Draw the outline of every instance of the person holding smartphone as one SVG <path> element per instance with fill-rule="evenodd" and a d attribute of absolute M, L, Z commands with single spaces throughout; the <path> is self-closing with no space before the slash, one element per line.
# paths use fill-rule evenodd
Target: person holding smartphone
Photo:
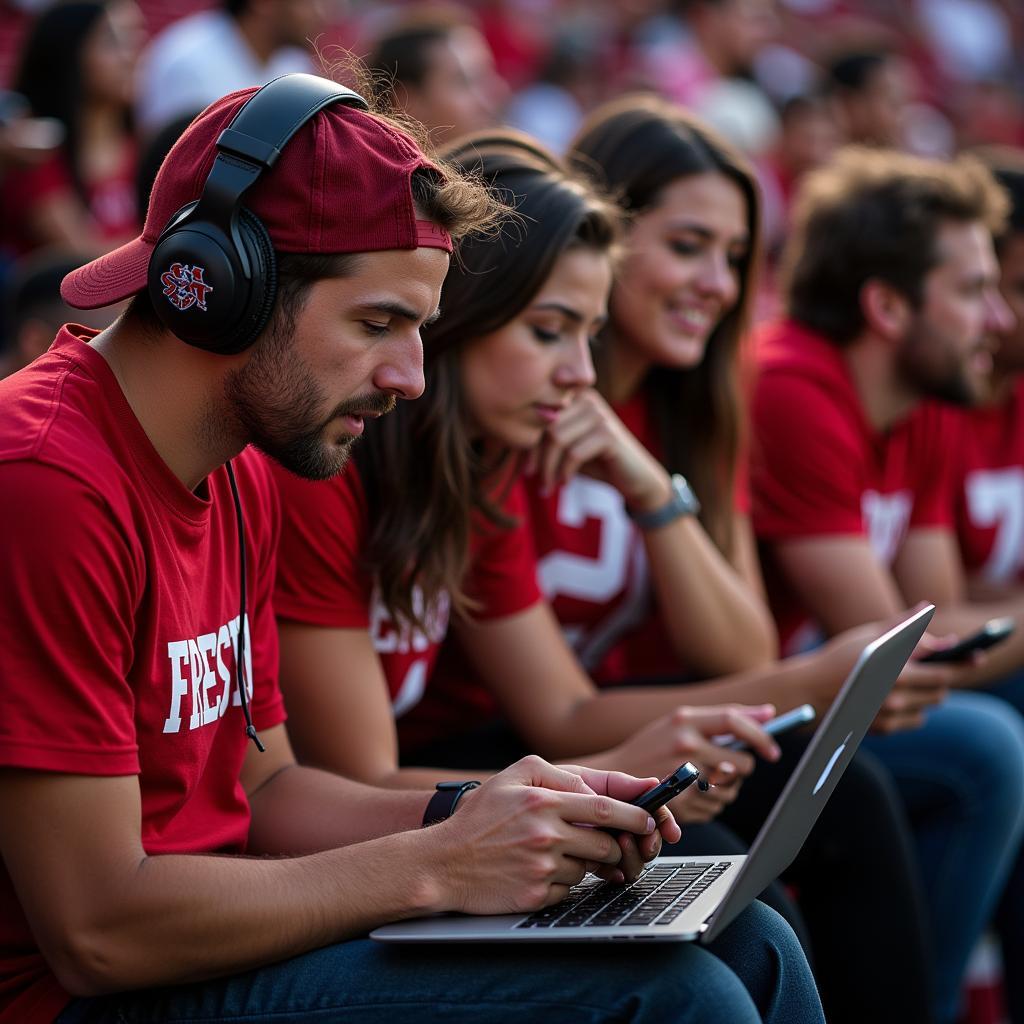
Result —
<path fill-rule="evenodd" d="M 972 152 L 988 168 L 1009 199 L 1008 219 L 993 240 L 999 267 L 999 293 L 1012 314 L 987 336 L 993 365 L 973 406 L 960 410 L 952 499 L 957 558 L 946 560 L 944 578 L 950 581 L 953 593 L 977 607 L 981 616 L 991 615 L 1024 630 L 1024 410 L 1024 150 L 992 146 Z M 997 918 L 1004 959 L 1007 964 L 1021 963 L 1024 953 L 1024 869 L 1014 872 Z M 1024 979 L 1011 969 L 1003 976 L 1007 1003 L 1013 1024 L 1024 1022 Z M 994 687 L 992 691 L 1024 710 L 1024 670 L 1017 668 Z"/>

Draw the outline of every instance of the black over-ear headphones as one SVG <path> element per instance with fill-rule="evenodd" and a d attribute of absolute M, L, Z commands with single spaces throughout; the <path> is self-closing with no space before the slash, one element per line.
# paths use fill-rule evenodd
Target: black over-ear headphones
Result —
<path fill-rule="evenodd" d="M 240 203 L 241 197 L 278 158 L 291 137 L 323 108 L 336 103 L 367 110 L 368 105 L 362 96 L 343 86 L 309 74 L 289 74 L 271 82 L 249 98 L 217 140 L 217 155 L 199 199 L 178 210 L 162 233 L 149 260 L 147 288 L 153 306 L 164 325 L 181 340 L 207 351 L 227 355 L 239 353 L 252 344 L 265 326 L 274 307 L 277 288 L 275 252 L 268 231 L 258 217 Z"/>

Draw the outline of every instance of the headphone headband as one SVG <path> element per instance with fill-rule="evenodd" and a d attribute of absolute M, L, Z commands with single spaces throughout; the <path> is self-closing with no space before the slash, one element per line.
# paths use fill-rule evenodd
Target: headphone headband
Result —
<path fill-rule="evenodd" d="M 216 144 L 218 152 L 194 212 L 196 218 L 205 217 L 220 223 L 228 230 L 239 198 L 256 182 L 263 172 L 273 167 L 285 146 L 300 128 L 326 107 L 337 103 L 363 110 L 369 109 L 365 99 L 347 87 L 307 74 L 295 73 L 273 80 L 250 97 L 219 136 Z M 193 211 L 189 211 L 187 219 L 193 219 Z"/>
<path fill-rule="evenodd" d="M 219 153 L 234 156 L 267 169 L 273 166 L 288 142 L 301 127 L 327 106 L 337 103 L 367 111 L 369 107 L 365 99 L 349 88 L 312 75 L 296 73 L 273 80 L 253 95 L 239 110 L 216 142 Z"/>

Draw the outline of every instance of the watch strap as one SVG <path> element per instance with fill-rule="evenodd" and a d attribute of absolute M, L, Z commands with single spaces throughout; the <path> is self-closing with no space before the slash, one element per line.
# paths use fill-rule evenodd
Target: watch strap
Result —
<path fill-rule="evenodd" d="M 427 827 L 445 820 L 453 814 L 459 801 L 465 793 L 479 787 L 480 781 L 472 781 L 458 782 L 438 782 L 424 813 L 422 821 L 422 827 Z"/>
<path fill-rule="evenodd" d="M 671 495 L 668 501 L 658 509 L 647 511 L 637 511 L 627 510 L 630 517 L 641 530 L 657 529 L 685 516 L 697 515 L 700 510 L 700 503 L 686 479 L 680 474 L 672 474 L 671 479 Z"/>

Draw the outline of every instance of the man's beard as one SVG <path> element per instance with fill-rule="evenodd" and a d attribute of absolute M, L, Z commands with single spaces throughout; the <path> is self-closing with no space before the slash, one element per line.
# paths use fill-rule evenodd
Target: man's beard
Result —
<path fill-rule="evenodd" d="M 935 336 L 925 323 L 911 327 L 911 332 L 900 347 L 897 358 L 903 379 L 923 397 L 961 406 L 971 406 L 979 400 L 979 384 L 973 380 L 966 366 L 966 357 L 962 360 L 953 360 L 943 367 L 934 366 L 921 357 L 929 345 L 935 345 Z"/>
<path fill-rule="evenodd" d="M 970 406 L 976 404 L 979 398 L 978 390 L 962 371 L 952 371 L 942 376 L 921 377 L 915 380 L 914 384 L 924 397 L 959 406 Z"/>
<path fill-rule="evenodd" d="M 347 415 L 370 412 L 386 414 L 395 407 L 395 397 L 381 391 L 345 400 L 326 417 L 317 416 L 324 403 L 323 390 L 308 369 L 299 363 L 288 341 L 282 346 L 276 332 L 260 341 L 260 346 L 242 369 L 228 378 L 225 385 L 227 402 L 246 440 L 290 471 L 307 480 L 326 480 L 343 470 L 357 437 L 353 436 L 331 445 L 325 439 L 325 434 L 332 421 Z"/>

